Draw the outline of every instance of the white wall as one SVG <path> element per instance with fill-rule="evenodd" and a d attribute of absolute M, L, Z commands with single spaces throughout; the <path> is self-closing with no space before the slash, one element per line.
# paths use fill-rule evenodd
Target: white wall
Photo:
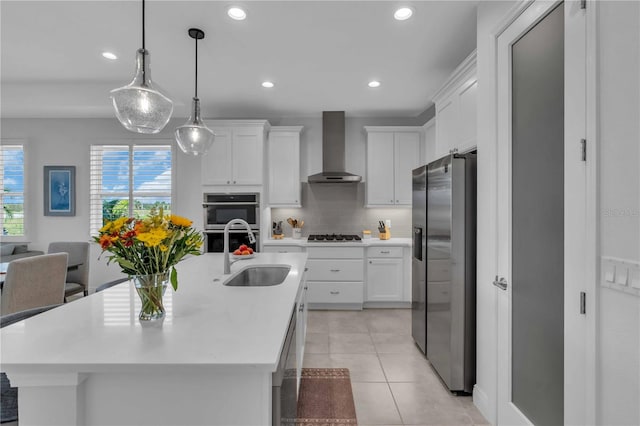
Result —
<path fill-rule="evenodd" d="M 496 243 L 497 228 L 496 223 L 496 186 L 492 183 L 497 181 L 497 166 L 496 162 L 497 150 L 495 62 L 496 58 L 495 46 L 490 35 L 509 10 L 515 5 L 516 1 L 489 1 L 478 3 L 477 40 L 478 104 L 477 110 L 478 152 L 477 175 L 478 194 L 477 201 L 477 323 L 477 359 L 476 386 L 474 390 L 474 402 L 487 419 L 495 425 L 496 419 L 497 383 L 497 332 L 496 313 L 497 309 L 496 290 L 492 283 L 497 272 Z"/>
<path fill-rule="evenodd" d="M 597 17 L 599 104 L 599 137 L 600 255 L 640 262 L 640 2 L 598 2 Z M 640 297 L 612 289 L 600 287 L 598 332 L 599 336 L 599 389 L 598 424 L 621 425 L 640 424 Z"/>
<path fill-rule="evenodd" d="M 89 241 L 89 153 L 91 144 L 106 143 L 135 139 L 158 139 L 173 140 L 173 128 L 182 123 L 183 119 L 171 121 L 161 134 L 148 136 L 137 135 L 125 130 L 114 117 L 102 119 L 1 119 L 1 139 L 23 139 L 25 144 L 25 203 L 28 214 L 25 240 L 30 242 L 29 248 L 46 251 L 49 243 L 53 241 Z M 43 169 L 44 165 L 70 165 L 76 167 L 76 217 L 56 217 L 44 216 L 43 189 Z M 173 212 L 191 218 L 200 227 L 202 222 L 200 178 L 200 161 L 186 156 L 174 150 L 174 166 L 177 178 L 174 182 L 175 202 Z M 90 288 L 120 276 L 119 268 L 115 265 L 106 266 L 105 258 L 98 260 L 100 250 L 98 244 L 92 244 L 90 272 Z"/>

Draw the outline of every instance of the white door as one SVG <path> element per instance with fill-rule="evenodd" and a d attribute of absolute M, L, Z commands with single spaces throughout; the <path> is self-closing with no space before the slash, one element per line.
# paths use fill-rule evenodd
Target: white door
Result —
<path fill-rule="evenodd" d="M 565 309 L 572 309 L 573 303 L 565 293 L 565 286 L 570 284 L 565 273 L 572 266 L 567 250 L 574 236 L 565 219 L 565 206 L 574 207 L 575 200 L 571 195 L 576 181 L 568 178 L 575 169 L 575 164 L 568 165 L 570 155 L 579 151 L 564 148 L 569 146 L 576 147 L 579 141 L 569 140 L 564 126 L 573 121 L 565 118 L 570 92 L 564 93 L 567 54 L 564 50 L 565 18 L 574 8 L 574 2 L 563 3 L 534 1 L 497 37 L 498 107 L 498 206 L 498 269 L 495 283 L 498 300 L 498 424 L 510 425 L 533 424 L 563 424 L 569 413 L 565 411 L 565 394 L 580 389 L 585 380 L 578 375 L 565 376 L 565 355 L 573 353 L 582 342 L 569 342 L 564 333 Z"/>

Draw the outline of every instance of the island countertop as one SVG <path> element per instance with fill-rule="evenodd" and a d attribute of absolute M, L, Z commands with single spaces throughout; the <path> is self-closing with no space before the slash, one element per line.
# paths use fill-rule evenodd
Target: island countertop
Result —
<path fill-rule="evenodd" d="M 306 263 L 306 253 L 258 253 L 254 258 L 238 261 L 231 266 L 232 274 L 249 265 L 290 265 L 291 270 L 285 281 L 279 285 L 268 287 L 228 287 L 221 283 L 230 276 L 222 274 L 223 259 L 220 253 L 209 253 L 182 261 L 178 266 L 179 287 L 177 293 L 169 286 L 164 296 L 166 316 L 161 323 L 142 324 L 138 319 L 140 300 L 131 281 L 74 301 L 52 310 L 2 329 L 1 334 L 3 371 L 19 373 L 54 372 L 134 372 L 152 371 L 160 367 L 169 367 L 178 371 L 190 371 L 193 367 L 202 371 L 232 370 L 275 371 Z"/>

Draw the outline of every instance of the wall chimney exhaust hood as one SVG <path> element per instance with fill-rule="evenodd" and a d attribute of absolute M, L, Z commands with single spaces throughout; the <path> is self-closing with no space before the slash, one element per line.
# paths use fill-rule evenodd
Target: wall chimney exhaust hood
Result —
<path fill-rule="evenodd" d="M 345 171 L 345 115 L 344 111 L 323 111 L 323 120 L 322 151 L 323 164 L 322 172 L 308 177 L 308 183 L 357 183 L 361 181 L 361 176 L 352 174 Z"/>

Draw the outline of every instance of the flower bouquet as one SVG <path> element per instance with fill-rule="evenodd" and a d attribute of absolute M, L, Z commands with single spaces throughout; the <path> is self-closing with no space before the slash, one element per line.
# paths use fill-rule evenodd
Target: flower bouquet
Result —
<path fill-rule="evenodd" d="M 107 223 L 100 229 L 99 235 L 92 238 L 101 245 L 102 250 L 110 253 L 107 263 L 115 262 L 119 264 L 123 272 L 132 277 L 138 294 L 142 300 L 141 320 L 161 319 L 164 315 L 162 299 L 168 280 L 176 291 L 178 287 L 178 277 L 175 265 L 188 255 L 199 255 L 203 240 L 203 235 L 191 227 L 193 221 L 176 215 L 164 215 L 162 208 L 158 211 L 152 209 L 148 217 L 141 219 L 122 217 Z"/>

